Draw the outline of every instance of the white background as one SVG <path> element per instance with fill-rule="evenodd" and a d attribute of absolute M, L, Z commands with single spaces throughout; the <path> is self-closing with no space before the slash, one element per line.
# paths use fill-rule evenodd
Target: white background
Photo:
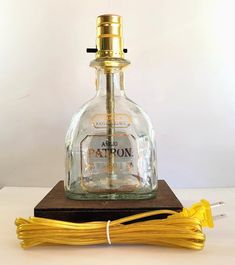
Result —
<path fill-rule="evenodd" d="M 116 1 L 66 0 L 0 0 L 0 133 L 0 186 L 8 185 L 21 186 L 51 186 L 64 176 L 64 137 L 72 116 L 84 102 L 91 98 L 95 93 L 94 80 L 94 70 L 87 67 L 94 55 L 85 53 L 86 47 L 95 47 L 96 16 L 106 13 L 115 13 L 123 16 L 125 47 L 130 50 L 126 57 L 133 63 L 126 71 L 126 89 L 128 96 L 138 103 L 150 115 L 157 134 L 159 178 L 165 179 L 172 187 L 202 187 L 231 186 L 235 185 L 235 58 L 235 2 L 226 0 L 176 0 L 142 1 L 120 0 Z"/>

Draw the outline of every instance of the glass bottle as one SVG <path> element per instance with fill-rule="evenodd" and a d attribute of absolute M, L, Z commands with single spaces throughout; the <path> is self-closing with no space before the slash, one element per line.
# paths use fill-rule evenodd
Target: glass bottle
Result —
<path fill-rule="evenodd" d="M 127 97 L 124 90 L 123 68 L 130 63 L 124 59 L 122 41 L 122 32 L 121 17 L 116 15 L 102 15 L 97 18 L 97 40 L 96 59 L 92 61 L 90 65 L 96 69 L 96 95 L 79 110 L 74 116 L 66 136 L 66 168 L 65 191 L 67 197 L 71 199 L 82 200 L 129 200 L 148 199 L 154 197 L 157 189 L 156 151 L 154 130 L 148 117 L 141 108 Z"/>

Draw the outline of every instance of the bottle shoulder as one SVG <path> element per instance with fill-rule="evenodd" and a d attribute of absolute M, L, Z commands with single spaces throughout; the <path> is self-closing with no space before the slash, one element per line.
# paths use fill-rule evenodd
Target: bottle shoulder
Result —
<path fill-rule="evenodd" d="M 129 98 L 125 96 L 115 96 L 114 101 L 114 112 L 117 113 L 129 114 L 132 117 L 140 117 L 142 116 L 144 120 L 147 120 L 150 124 L 151 122 L 149 118 L 149 117 L 146 113 L 142 108 L 141 106 L 140 106 Z M 82 118 L 86 118 L 86 116 L 88 116 L 96 114 L 102 114 L 106 113 L 106 97 L 104 96 L 98 96 L 100 97 L 95 97 L 93 98 L 81 107 L 80 110 L 74 115 Z"/>

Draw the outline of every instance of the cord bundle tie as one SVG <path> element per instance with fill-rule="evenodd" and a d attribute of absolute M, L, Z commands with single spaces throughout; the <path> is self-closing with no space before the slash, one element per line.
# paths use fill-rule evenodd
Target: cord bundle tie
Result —
<path fill-rule="evenodd" d="M 110 237 L 110 228 L 109 230 L 110 222 L 112 221 L 108 220 L 106 224 L 106 234 L 107 240 L 110 246 L 112 243 Z"/>

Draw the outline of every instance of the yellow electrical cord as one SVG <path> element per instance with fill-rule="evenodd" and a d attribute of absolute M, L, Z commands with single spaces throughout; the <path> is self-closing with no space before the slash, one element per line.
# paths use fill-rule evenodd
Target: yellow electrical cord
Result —
<path fill-rule="evenodd" d="M 43 244 L 82 245 L 91 245 L 112 243 L 113 244 L 139 244 L 158 245 L 176 247 L 181 247 L 199 250 L 204 248 L 205 240 L 205 236 L 201 227 L 213 227 L 213 219 L 209 202 L 205 200 L 201 200 L 200 202 L 195 204 L 190 208 L 184 208 L 182 212 L 178 212 L 170 210 L 157 210 L 134 215 L 126 217 L 109 222 L 108 231 L 107 236 L 107 222 L 103 221 L 80 223 L 76 223 L 60 221 L 43 218 L 31 217 L 27 219 L 21 218 L 17 218 L 15 222 L 17 229 L 17 236 L 21 241 L 21 245 L 24 249 Z M 156 219 L 145 221 L 138 221 L 142 218 L 159 215 L 164 214 L 169 216 L 164 219 Z M 124 224 L 131 221 L 137 221 L 129 224 Z"/>

